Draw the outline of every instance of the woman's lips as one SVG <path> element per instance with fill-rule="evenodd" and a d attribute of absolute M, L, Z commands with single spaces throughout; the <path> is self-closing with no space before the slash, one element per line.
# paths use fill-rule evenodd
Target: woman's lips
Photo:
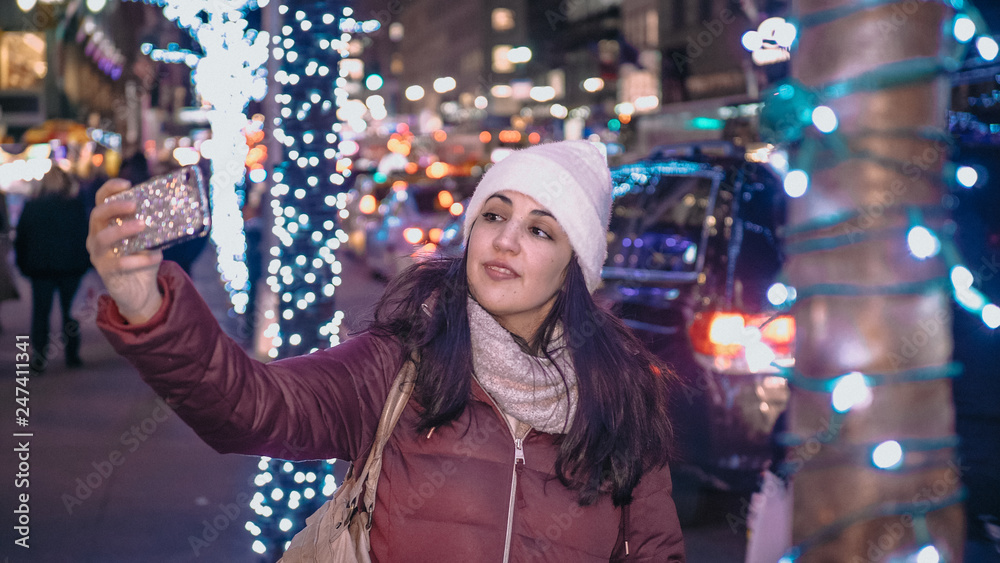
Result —
<path fill-rule="evenodd" d="M 520 277 L 517 273 L 513 271 L 510 267 L 503 263 L 499 262 L 488 262 L 483 265 L 484 270 L 488 277 L 495 281 L 502 281 L 514 279 Z"/>

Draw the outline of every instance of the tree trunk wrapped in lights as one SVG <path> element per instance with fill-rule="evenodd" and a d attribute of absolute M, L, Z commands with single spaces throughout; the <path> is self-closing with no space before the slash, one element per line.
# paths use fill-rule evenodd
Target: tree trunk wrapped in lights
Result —
<path fill-rule="evenodd" d="M 767 95 L 763 120 L 779 140 L 795 142 L 786 189 L 797 198 L 790 201 L 785 276 L 798 293 L 794 311 L 798 329 L 795 372 L 789 374 L 792 392 L 785 443 L 789 446 L 785 466 L 794 476 L 793 546 L 782 562 L 961 561 L 964 536 L 961 477 L 954 450 L 956 443 L 951 380 L 960 370 L 951 363 L 950 268 L 958 262 L 950 244 L 951 228 L 945 207 L 950 146 L 946 123 L 950 96 L 947 72 L 957 64 L 967 41 L 951 2 L 852 2 L 848 0 L 797 0 L 798 46 L 793 58 L 793 79 Z"/>
<path fill-rule="evenodd" d="M 339 344 L 343 312 L 336 310 L 336 288 L 341 284 L 338 250 L 346 238 L 338 219 L 345 192 L 352 186 L 352 158 L 337 149 L 342 141 L 360 132 L 350 123 L 342 123 L 337 113 L 348 101 L 348 89 L 357 90 L 338 70 L 339 61 L 348 56 L 348 43 L 362 23 L 353 20 L 353 10 L 343 2 L 320 2 L 296 0 L 280 3 L 276 10 L 280 21 L 273 26 L 272 55 L 282 63 L 273 76 L 278 116 L 269 116 L 280 151 L 271 179 L 272 247 L 266 264 L 268 293 L 273 294 L 272 307 L 263 308 L 263 339 L 270 345 L 265 354 L 270 358 L 289 358 Z M 252 549 L 268 561 L 279 560 L 292 536 L 305 526 L 305 519 L 331 497 L 337 484 L 332 460 L 290 462 L 283 459 L 261 458 L 254 481 L 258 488 L 250 504 L 258 517 L 246 525 L 253 537 Z M 301 445 L 287 442 L 284 458 L 295 459 L 302 456 Z"/>

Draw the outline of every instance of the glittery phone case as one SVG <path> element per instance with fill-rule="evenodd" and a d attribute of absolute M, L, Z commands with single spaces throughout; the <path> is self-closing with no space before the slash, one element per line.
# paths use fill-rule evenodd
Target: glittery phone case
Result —
<path fill-rule="evenodd" d="M 188 166 L 171 173 L 156 177 L 110 197 L 105 201 L 138 201 L 138 206 L 134 218 L 143 220 L 147 228 L 139 234 L 122 239 L 114 248 L 115 254 L 127 255 L 146 250 L 162 249 L 184 241 L 206 235 L 209 231 L 211 222 L 203 176 L 198 166 Z M 119 226 L 130 217 L 120 217 L 113 220 Z"/>

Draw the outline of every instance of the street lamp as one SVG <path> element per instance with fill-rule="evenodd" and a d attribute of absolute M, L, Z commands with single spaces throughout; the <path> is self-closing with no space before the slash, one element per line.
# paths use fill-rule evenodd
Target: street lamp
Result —
<path fill-rule="evenodd" d="M 424 90 L 421 86 L 417 85 L 412 85 L 407 87 L 404 94 L 407 99 L 411 101 L 418 101 L 424 97 Z"/>
<path fill-rule="evenodd" d="M 456 80 L 452 77 L 441 77 L 434 80 L 433 85 L 435 92 L 440 93 L 445 93 L 455 89 L 457 84 Z"/>
<path fill-rule="evenodd" d="M 763 21 L 757 29 L 746 32 L 741 39 L 741 43 L 747 51 L 751 52 L 753 61 L 758 65 L 762 66 L 787 61 L 790 57 L 789 50 L 797 37 L 797 28 L 792 24 L 779 17 L 772 17 Z"/>
<path fill-rule="evenodd" d="M 522 46 L 511 49 L 507 52 L 507 58 L 510 63 L 517 64 L 526 63 L 530 61 L 532 57 L 531 49 L 525 46 Z"/>

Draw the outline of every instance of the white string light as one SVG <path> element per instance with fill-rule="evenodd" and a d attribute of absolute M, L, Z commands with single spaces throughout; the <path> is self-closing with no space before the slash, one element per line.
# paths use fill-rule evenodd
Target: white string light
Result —
<path fill-rule="evenodd" d="M 202 155 L 211 160 L 213 169 L 209 183 L 213 225 L 211 236 L 217 249 L 219 269 L 235 312 L 244 314 L 249 298 L 249 277 L 246 265 L 246 245 L 238 187 L 243 185 L 248 147 L 243 132 L 248 120 L 244 110 L 250 100 L 261 101 L 266 93 L 265 66 L 268 56 L 269 33 L 249 29 L 242 11 L 247 8 L 247 1 L 218 2 L 213 0 L 163 0 L 163 14 L 170 20 L 187 29 L 205 52 L 197 60 L 192 76 L 195 92 L 212 108 L 207 114 L 213 137 L 201 144 Z"/>
<path fill-rule="evenodd" d="M 902 464 L 903 458 L 903 450 L 901 445 L 896 440 L 889 440 L 881 443 L 872 450 L 872 461 L 875 466 L 881 469 L 894 469 Z"/>
<path fill-rule="evenodd" d="M 791 170 L 785 177 L 783 185 L 786 193 L 789 197 L 796 198 L 803 196 L 808 189 L 809 183 L 809 176 L 804 170 Z"/>

